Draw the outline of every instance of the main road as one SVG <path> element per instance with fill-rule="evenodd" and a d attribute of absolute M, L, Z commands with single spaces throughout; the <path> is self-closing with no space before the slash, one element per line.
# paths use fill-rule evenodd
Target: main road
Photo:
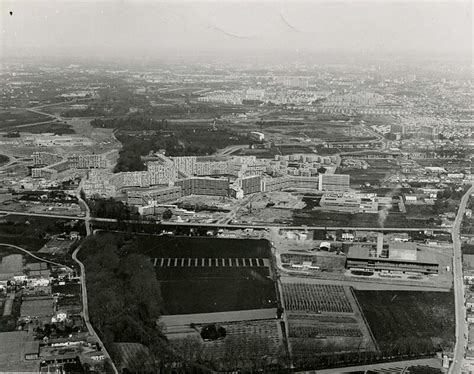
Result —
<path fill-rule="evenodd" d="M 213 228 L 243 229 L 247 228 L 258 229 L 266 229 L 270 228 L 292 230 L 341 230 L 374 231 L 401 232 L 408 231 L 417 232 L 422 231 L 445 232 L 449 232 L 450 228 L 407 227 L 409 228 L 399 227 L 365 227 L 343 226 L 291 226 L 287 225 L 281 226 L 269 224 L 262 225 L 248 224 L 233 224 L 185 222 L 167 222 L 163 221 L 156 223 L 145 221 L 127 220 L 121 222 L 128 223 L 134 223 L 155 224 L 165 226 L 204 227 Z M 41 213 L 20 212 L 0 210 L 0 216 L 9 214 L 16 215 L 43 217 L 64 219 L 89 221 L 94 222 L 118 222 L 116 219 L 68 215 Z"/>
<path fill-rule="evenodd" d="M 466 319 L 466 315 L 462 266 L 462 257 L 460 235 L 460 230 L 462 221 L 470 195 L 474 193 L 474 185 L 471 185 L 470 189 L 465 193 L 461 200 L 453 228 L 451 230 L 453 242 L 453 266 L 454 290 L 455 306 L 456 328 L 455 336 L 456 340 L 453 358 L 453 362 L 448 373 L 457 374 L 462 372 L 463 360 L 467 344 L 468 326 Z"/>

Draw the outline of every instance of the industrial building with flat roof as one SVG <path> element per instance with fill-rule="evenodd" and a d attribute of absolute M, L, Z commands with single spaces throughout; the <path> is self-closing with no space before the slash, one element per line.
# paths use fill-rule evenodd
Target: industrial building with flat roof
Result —
<path fill-rule="evenodd" d="M 369 271 L 371 272 L 378 271 L 396 273 L 438 274 L 439 270 L 439 263 L 433 260 L 426 251 L 418 251 L 416 243 L 389 243 L 387 252 L 385 249 L 381 251 L 369 246 L 352 246 L 349 250 L 346 263 L 346 268 L 353 270 Z"/>

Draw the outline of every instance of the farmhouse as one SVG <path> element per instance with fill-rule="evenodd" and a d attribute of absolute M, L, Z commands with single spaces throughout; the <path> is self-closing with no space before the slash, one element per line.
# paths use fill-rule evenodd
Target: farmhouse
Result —
<path fill-rule="evenodd" d="M 372 271 L 380 271 L 394 273 L 411 273 L 434 274 L 438 274 L 439 268 L 439 264 L 431 259 L 427 253 L 423 252 L 418 252 L 415 243 L 390 243 L 388 251 L 388 257 L 382 257 L 380 253 L 371 247 L 365 246 L 352 246 L 349 250 L 346 263 L 346 268 L 355 270 Z"/>

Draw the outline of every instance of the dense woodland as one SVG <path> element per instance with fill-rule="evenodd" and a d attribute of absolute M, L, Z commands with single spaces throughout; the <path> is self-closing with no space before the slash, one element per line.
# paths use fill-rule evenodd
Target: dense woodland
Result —
<path fill-rule="evenodd" d="M 123 146 L 114 172 L 131 171 L 141 171 L 147 169 L 140 157 L 147 155 L 150 151 L 165 150 L 167 156 L 193 156 L 211 155 L 221 148 L 234 144 L 247 144 L 249 139 L 230 133 L 227 129 L 214 127 L 207 121 L 189 124 L 171 124 L 166 120 L 156 120 L 144 115 L 138 114 L 121 118 L 103 119 L 95 119 L 91 123 L 94 127 L 113 128 L 117 130 L 116 136 Z"/>
<path fill-rule="evenodd" d="M 161 357 L 165 356 L 163 352 L 167 343 L 157 324 L 157 320 L 160 316 L 162 303 L 160 286 L 156 278 L 154 269 L 147 256 L 128 252 L 132 244 L 119 241 L 113 235 L 100 235 L 88 238 L 84 241 L 80 254 L 80 259 L 84 262 L 87 274 L 87 283 L 90 315 L 91 321 L 107 347 L 111 347 L 114 342 L 134 342 L 144 344 L 153 352 L 159 352 Z"/>

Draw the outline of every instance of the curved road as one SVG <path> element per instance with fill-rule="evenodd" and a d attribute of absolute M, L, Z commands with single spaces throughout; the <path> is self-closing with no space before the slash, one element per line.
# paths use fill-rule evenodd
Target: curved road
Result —
<path fill-rule="evenodd" d="M 118 374 L 118 371 L 111 357 L 102 341 L 98 335 L 90 322 L 88 308 L 88 304 L 86 284 L 86 279 L 85 268 L 83 264 L 77 257 L 77 255 L 83 245 L 79 245 L 75 250 L 72 255 L 73 260 L 79 265 L 81 272 L 80 281 L 81 279 L 81 286 L 83 306 L 82 312 L 85 323 L 90 334 L 94 337 L 101 347 L 103 353 L 110 363 L 112 367 L 115 374 Z"/>
<path fill-rule="evenodd" d="M 14 245 L 6 243 L 0 243 L 0 246 L 9 247 L 11 247 L 21 251 L 36 259 L 56 266 L 68 268 L 72 273 L 73 271 L 73 269 L 66 265 L 65 265 L 48 260 L 42 258 L 37 256 L 31 252 L 21 247 Z"/>
<path fill-rule="evenodd" d="M 457 374 L 462 372 L 463 360 L 467 344 L 468 326 L 466 319 L 466 315 L 462 266 L 462 258 L 460 234 L 461 223 L 464 216 L 466 207 L 470 196 L 474 191 L 474 185 L 471 185 L 470 189 L 465 193 L 461 200 L 454 225 L 451 232 L 453 241 L 453 268 L 455 307 L 456 327 L 456 331 L 455 335 L 456 339 L 455 347 L 453 355 L 453 362 L 449 369 L 448 373 Z"/>

